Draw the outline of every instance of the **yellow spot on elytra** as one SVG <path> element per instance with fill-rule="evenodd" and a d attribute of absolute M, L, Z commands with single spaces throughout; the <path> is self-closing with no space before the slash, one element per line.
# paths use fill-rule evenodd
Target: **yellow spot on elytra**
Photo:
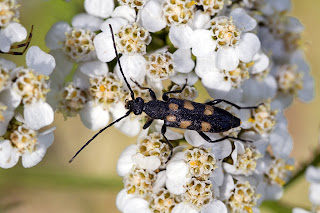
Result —
<path fill-rule="evenodd" d="M 181 121 L 180 126 L 180 128 L 184 129 L 188 127 L 192 124 L 192 121 Z"/>
<path fill-rule="evenodd" d="M 167 121 L 174 122 L 176 121 L 176 116 L 172 115 L 168 115 L 166 118 Z"/>
<path fill-rule="evenodd" d="M 204 114 L 207 115 L 211 115 L 215 112 L 214 111 L 213 107 L 209 105 L 205 105 L 205 109 Z"/>
<path fill-rule="evenodd" d="M 169 109 L 173 111 L 179 110 L 178 109 L 178 105 L 173 103 L 172 103 L 169 104 Z"/>
<path fill-rule="evenodd" d="M 186 109 L 190 110 L 194 110 L 194 107 L 190 101 L 184 101 L 184 106 L 182 106 Z"/>
<path fill-rule="evenodd" d="M 207 122 L 203 121 L 201 123 L 201 130 L 202 132 L 206 132 L 210 131 L 211 128 L 211 124 Z"/>
<path fill-rule="evenodd" d="M 99 87 L 101 92 L 104 92 L 106 89 L 104 85 L 102 85 Z"/>

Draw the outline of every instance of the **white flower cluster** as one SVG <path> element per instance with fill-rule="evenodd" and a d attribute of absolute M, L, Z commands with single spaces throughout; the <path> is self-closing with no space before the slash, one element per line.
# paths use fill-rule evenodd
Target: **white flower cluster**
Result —
<path fill-rule="evenodd" d="M 36 46 L 31 46 L 26 55 L 26 61 L 27 67 L 16 67 L 16 64 L 6 59 L 0 58 L 0 145 L 0 168 L 10 168 L 17 164 L 20 156 L 22 156 L 22 163 L 24 167 L 31 167 L 39 163 L 45 154 L 47 149 L 52 143 L 54 138 L 53 133 L 54 127 L 43 132 L 39 133 L 38 130 L 52 123 L 54 118 L 54 113 L 52 108 L 46 101 L 46 95 L 49 90 L 48 76 L 53 70 L 55 66 L 55 62 L 54 57 L 46 53 Z"/>
<path fill-rule="evenodd" d="M 111 116 L 114 121 L 126 113 L 125 102 L 131 99 L 127 86 L 123 81 L 113 45 L 112 34 L 108 25 L 112 25 L 117 50 L 121 54 L 120 59 L 124 74 L 137 97 L 142 97 L 146 103 L 150 100 L 148 90 L 139 88 L 137 84 L 151 88 L 158 98 L 165 91 L 174 91 L 180 88 L 187 82 L 186 88 L 180 93 L 170 94 L 169 97 L 193 100 L 199 95 L 194 85 L 199 80 L 213 99 L 224 99 L 242 106 L 262 105 L 253 110 L 245 109 L 239 110 L 227 104 L 216 105 L 228 111 L 242 120 L 241 126 L 222 133 L 204 133 L 209 139 L 216 140 L 226 136 L 233 137 L 217 143 L 209 143 L 195 131 L 186 130 L 183 135 L 168 129 L 165 136 L 174 146 L 173 151 L 161 133 L 161 122 L 156 121 L 146 130 L 140 131 L 147 118 L 145 114 L 129 116 L 114 125 L 129 136 L 140 135 L 136 145 L 131 145 L 123 151 L 118 163 L 118 174 L 124 178 L 125 189 L 120 192 L 117 199 L 117 206 L 123 212 L 255 212 L 264 200 L 281 198 L 283 191 L 283 186 L 293 169 L 293 160 L 289 158 L 293 145 L 287 126 L 283 110 L 291 104 L 294 96 L 303 101 L 311 101 L 314 95 L 314 87 L 312 78 L 300 47 L 300 34 L 304 28 L 297 19 L 288 15 L 291 6 L 290 1 L 266 0 L 254 1 L 242 0 L 238 1 L 226 0 L 119 0 L 120 6 L 115 7 L 113 0 L 84 0 L 84 7 L 87 13 L 78 14 L 72 20 L 71 25 L 65 22 L 59 22 L 52 26 L 46 37 L 46 43 L 58 64 L 49 78 L 52 79 L 48 102 L 66 117 L 79 114 L 84 125 L 90 129 L 97 130 L 107 125 Z M 189 126 L 188 120 L 183 126 Z"/>

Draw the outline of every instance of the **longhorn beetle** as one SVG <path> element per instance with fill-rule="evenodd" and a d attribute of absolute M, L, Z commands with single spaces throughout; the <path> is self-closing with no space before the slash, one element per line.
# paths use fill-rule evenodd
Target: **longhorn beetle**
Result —
<path fill-rule="evenodd" d="M 69 163 L 71 163 L 76 156 L 94 139 L 101 133 L 108 128 L 126 117 L 132 112 L 136 115 L 140 115 L 144 111 L 150 119 L 144 124 L 143 129 L 148 128 L 152 123 L 154 119 L 164 120 L 164 123 L 161 129 L 161 133 L 172 151 L 173 147 L 166 137 L 165 135 L 167 127 L 172 127 L 176 128 L 193 130 L 197 132 L 202 138 L 211 143 L 219 142 L 229 138 L 239 140 L 244 142 L 248 142 L 247 140 L 226 136 L 216 140 L 212 140 L 203 132 L 219 133 L 224 132 L 233 128 L 240 126 L 241 122 L 239 118 L 225 110 L 214 106 L 219 103 L 224 102 L 238 109 L 256 109 L 258 106 L 241 107 L 231 102 L 222 99 L 218 99 L 204 103 L 198 103 L 186 100 L 174 98 L 169 98 L 168 94 L 177 93 L 181 93 L 186 86 L 186 83 L 180 90 L 165 92 L 162 96 L 162 101 L 157 99 L 154 91 L 150 88 L 141 86 L 135 81 L 131 79 L 141 90 L 148 90 L 152 100 L 146 103 L 140 96 L 135 98 L 134 93 L 127 80 L 123 72 L 116 47 L 112 26 L 109 25 L 113 41 L 113 45 L 120 71 L 129 90 L 132 100 L 127 100 L 125 107 L 128 110 L 125 115 L 117 119 L 102 129 L 97 133 L 70 159 Z"/>

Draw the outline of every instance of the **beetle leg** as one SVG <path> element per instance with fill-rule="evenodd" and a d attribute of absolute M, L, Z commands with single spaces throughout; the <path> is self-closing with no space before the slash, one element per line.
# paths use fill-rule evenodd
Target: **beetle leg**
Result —
<path fill-rule="evenodd" d="M 145 129 L 149 127 L 152 123 L 154 119 L 149 118 L 145 124 L 144 123 L 143 129 Z"/>
<path fill-rule="evenodd" d="M 252 141 L 238 138 L 227 136 L 221 138 L 216 140 L 211 140 L 206 134 L 202 132 L 198 132 L 201 137 L 207 141 L 207 142 L 212 143 L 220 142 L 226 139 L 232 139 L 237 140 L 243 142 L 251 142 L 252 144 Z"/>
<path fill-rule="evenodd" d="M 173 146 L 166 137 L 165 135 L 167 128 L 166 130 L 166 126 L 164 123 L 161 129 L 161 132 L 167 144 L 169 145 L 171 152 L 169 156 L 168 161 L 171 159 L 173 152 Z"/>
<path fill-rule="evenodd" d="M 168 98 L 169 100 L 168 94 L 176 93 L 180 93 L 184 90 L 187 85 L 187 83 L 181 88 L 183 89 L 172 91 L 170 91 L 163 93 L 162 98 L 163 101 L 168 101 Z"/>
<path fill-rule="evenodd" d="M 259 106 L 263 104 L 264 103 L 260 103 L 260 104 L 256 106 L 252 106 L 242 107 L 235 104 L 226 100 L 222 99 L 215 99 L 217 100 L 210 101 L 205 103 L 205 104 L 210 105 L 215 105 L 219 103 L 224 102 L 238 109 L 255 109 L 259 107 Z"/>
<path fill-rule="evenodd" d="M 151 95 L 152 100 L 157 100 L 156 96 L 154 92 L 151 88 L 141 86 L 139 83 L 131 78 L 131 81 L 135 83 L 140 89 L 148 89 L 149 91 L 150 97 Z"/>
<path fill-rule="evenodd" d="M 0 51 L 0 53 L 6 54 L 17 55 L 23 55 L 27 49 L 29 45 L 32 38 L 33 24 L 31 27 L 31 32 L 30 30 L 29 36 L 25 43 L 20 44 L 11 46 L 11 49 L 15 49 L 20 48 L 25 46 L 25 48 L 20 52 L 14 51 L 4 52 Z"/>

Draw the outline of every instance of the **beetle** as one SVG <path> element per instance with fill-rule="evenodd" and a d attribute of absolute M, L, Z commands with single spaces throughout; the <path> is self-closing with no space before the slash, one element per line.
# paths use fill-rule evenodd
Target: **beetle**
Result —
<path fill-rule="evenodd" d="M 148 90 L 152 100 L 147 102 L 146 102 L 140 97 L 135 97 L 134 93 L 127 80 L 123 72 L 116 47 L 112 26 L 109 25 L 113 41 L 114 50 L 121 73 L 130 92 L 131 100 L 126 101 L 125 108 L 129 110 L 121 117 L 112 122 L 97 133 L 84 145 L 80 148 L 76 154 L 70 159 L 69 163 L 71 163 L 76 156 L 93 140 L 102 132 L 116 123 L 128 116 L 133 112 L 135 115 L 139 115 L 144 112 L 149 118 L 142 128 L 145 129 L 149 127 L 155 119 L 159 119 L 165 121 L 161 129 L 161 133 L 172 151 L 173 147 L 165 135 L 168 126 L 169 127 L 193 130 L 197 132 L 202 138 L 211 143 L 219 142 L 229 138 L 239 140 L 244 142 L 248 142 L 248 140 L 227 136 L 221 138 L 216 140 L 212 140 L 203 132 L 217 133 L 221 133 L 241 125 L 241 120 L 227 111 L 215 106 L 217 104 L 223 102 L 228 104 L 238 109 L 256 109 L 260 104 L 256 106 L 241 107 L 233 103 L 223 99 L 218 99 L 203 103 L 199 103 L 187 100 L 171 98 L 167 94 L 177 93 L 181 93 L 187 84 L 184 85 L 180 90 L 165 92 L 162 96 L 162 100 L 158 100 L 154 92 L 151 88 L 141 86 L 139 83 L 131 79 L 141 90 Z"/>

